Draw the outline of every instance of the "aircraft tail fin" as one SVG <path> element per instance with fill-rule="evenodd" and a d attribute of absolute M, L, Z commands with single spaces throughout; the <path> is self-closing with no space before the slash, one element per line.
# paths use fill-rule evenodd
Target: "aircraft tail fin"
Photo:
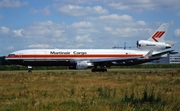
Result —
<path fill-rule="evenodd" d="M 148 41 L 161 42 L 165 42 L 164 39 L 166 34 L 169 27 L 169 23 L 163 23 L 155 32 L 148 40 Z"/>

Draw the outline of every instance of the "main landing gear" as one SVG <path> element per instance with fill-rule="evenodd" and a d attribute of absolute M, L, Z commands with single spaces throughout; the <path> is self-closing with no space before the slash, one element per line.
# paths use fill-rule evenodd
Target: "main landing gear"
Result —
<path fill-rule="evenodd" d="M 28 73 L 31 73 L 32 71 L 32 66 L 28 66 Z"/>
<path fill-rule="evenodd" d="M 95 67 L 90 71 L 95 72 L 107 72 L 107 70 L 105 66 L 100 66 L 100 68 L 97 68 L 97 66 L 93 66 Z"/>

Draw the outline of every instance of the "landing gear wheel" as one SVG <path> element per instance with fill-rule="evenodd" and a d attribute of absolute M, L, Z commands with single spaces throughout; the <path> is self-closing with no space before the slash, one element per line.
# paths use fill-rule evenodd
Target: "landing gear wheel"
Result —
<path fill-rule="evenodd" d="M 28 73 L 32 73 L 32 69 L 28 69 Z"/>
<path fill-rule="evenodd" d="M 90 71 L 94 72 L 97 70 L 93 69 Z"/>
<path fill-rule="evenodd" d="M 32 71 L 32 66 L 28 66 L 28 73 L 31 73 Z"/>
<path fill-rule="evenodd" d="M 107 72 L 107 69 L 102 69 L 102 72 Z"/>
<path fill-rule="evenodd" d="M 107 72 L 107 69 L 93 69 L 90 71 L 95 72 Z"/>

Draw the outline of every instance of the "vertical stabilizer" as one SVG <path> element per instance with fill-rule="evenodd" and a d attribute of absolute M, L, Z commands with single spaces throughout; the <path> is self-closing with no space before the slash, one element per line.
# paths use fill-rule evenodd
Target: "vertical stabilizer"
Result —
<path fill-rule="evenodd" d="M 169 27 L 169 23 L 163 23 L 155 32 L 148 40 L 148 41 L 161 42 L 165 42 L 164 39 L 166 34 Z"/>

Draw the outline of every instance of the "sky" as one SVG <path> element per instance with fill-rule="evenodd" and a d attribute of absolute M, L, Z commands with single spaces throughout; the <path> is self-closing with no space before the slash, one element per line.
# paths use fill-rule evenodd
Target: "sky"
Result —
<path fill-rule="evenodd" d="M 138 40 L 145 40 L 149 38 L 159 26 L 163 23 L 169 23 L 170 25 L 169 29 L 166 35 L 166 40 L 176 42 L 172 49 L 176 51 L 180 52 L 180 7 L 180 0 L 111 0 L 0 0 L 0 56 L 8 55 L 10 53 L 18 50 L 27 49 L 40 49 L 44 48 L 61 49 L 69 49 L 73 48 L 86 49 L 94 49 L 98 48 L 103 49 L 107 48 L 110 49 L 114 46 L 118 46 L 123 47 L 125 42 L 127 47 L 128 48 L 135 49 L 137 39 Z"/>

